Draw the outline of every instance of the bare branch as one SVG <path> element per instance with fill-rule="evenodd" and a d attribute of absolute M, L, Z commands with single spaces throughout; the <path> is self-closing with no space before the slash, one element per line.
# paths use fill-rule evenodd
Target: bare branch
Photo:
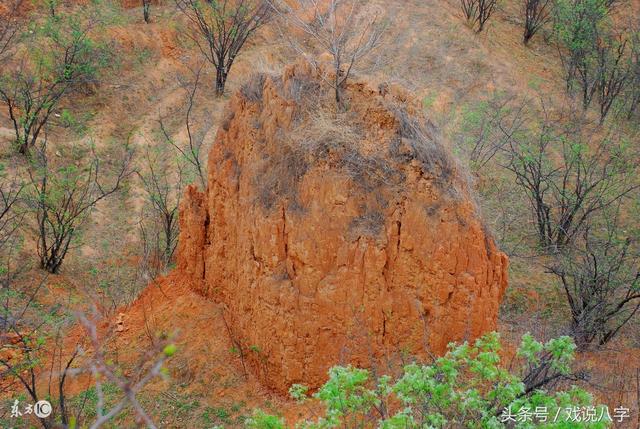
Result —
<path fill-rule="evenodd" d="M 218 1 L 198 0 L 175 0 L 177 7 L 188 19 L 191 25 L 188 36 L 197 46 L 206 60 L 216 68 L 216 95 L 223 95 L 227 79 L 233 64 L 245 44 L 271 17 L 271 9 L 264 0 L 222 0 Z"/>
<path fill-rule="evenodd" d="M 289 29 L 281 27 L 281 33 L 294 49 L 306 59 L 315 69 L 320 69 L 316 54 L 308 53 L 309 49 L 318 49 L 320 53 L 327 52 L 331 55 L 331 76 L 319 75 L 334 91 L 336 103 L 339 107 L 343 107 L 342 91 L 356 64 L 379 45 L 386 26 L 381 21 L 382 12 L 375 9 L 359 7 L 356 0 L 331 0 L 327 3 L 316 0 L 296 0 L 292 7 L 289 2 L 278 0 L 270 0 L 271 7 L 280 17 Z M 304 38 L 292 38 L 288 34 L 294 34 L 296 30 L 311 38 L 312 46 L 308 46 Z M 307 18 L 311 13 L 311 19 Z"/>

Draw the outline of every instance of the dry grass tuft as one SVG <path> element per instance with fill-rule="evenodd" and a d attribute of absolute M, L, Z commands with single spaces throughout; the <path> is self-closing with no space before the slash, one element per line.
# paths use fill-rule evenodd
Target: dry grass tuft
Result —
<path fill-rule="evenodd" d="M 264 84 L 267 78 L 267 75 L 260 73 L 253 76 L 244 83 L 240 88 L 240 93 L 246 100 L 254 103 L 262 101 L 263 97 Z"/>
<path fill-rule="evenodd" d="M 394 107 L 392 110 L 398 123 L 398 138 L 391 147 L 391 155 L 400 162 L 407 163 L 416 160 L 420 163 L 424 172 L 432 175 L 436 183 L 443 188 L 452 184 L 456 170 L 454 160 L 444 147 L 433 136 L 434 132 L 428 130 L 428 123 L 422 124 L 403 107 Z"/>

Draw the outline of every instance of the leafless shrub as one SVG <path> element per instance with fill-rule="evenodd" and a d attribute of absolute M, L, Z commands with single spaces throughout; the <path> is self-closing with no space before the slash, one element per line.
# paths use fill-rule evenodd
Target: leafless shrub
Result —
<path fill-rule="evenodd" d="M 477 32 L 479 33 L 483 31 L 487 22 L 493 14 L 497 5 L 497 0 L 461 0 L 460 5 L 465 18 L 470 27 L 474 29 L 477 25 Z"/>
<path fill-rule="evenodd" d="M 196 44 L 206 60 L 216 68 L 216 95 L 223 95 L 229 73 L 236 58 L 247 41 L 271 18 L 271 8 L 264 0 L 223 0 L 219 1 L 199 0 L 175 0 L 178 8 L 188 19 L 192 25 L 189 36 Z"/>
<path fill-rule="evenodd" d="M 319 83 L 311 79 L 307 79 L 294 76 L 287 83 L 285 90 L 285 95 L 290 99 L 296 102 L 297 106 L 301 106 L 308 103 L 308 101 L 320 96 L 320 90 L 321 88 Z"/>
<path fill-rule="evenodd" d="M 401 183 L 405 178 L 403 174 L 397 167 L 381 156 L 371 155 L 363 155 L 359 150 L 345 146 L 334 148 L 334 152 L 339 158 L 338 165 L 344 171 L 364 190 L 370 192 L 385 186 L 395 187 Z"/>
<path fill-rule="evenodd" d="M 186 163 L 190 165 L 195 172 L 202 189 L 205 189 L 207 184 L 206 171 L 206 147 L 204 147 L 204 138 L 210 127 L 210 123 L 205 122 L 195 129 L 192 122 L 192 116 L 195 106 L 197 93 L 199 88 L 202 69 L 201 65 L 197 70 L 193 72 L 193 80 L 189 82 L 180 79 L 180 84 L 186 94 L 185 101 L 186 107 L 184 117 L 184 124 L 187 134 L 187 142 L 178 142 L 172 137 L 165 125 L 165 120 L 161 117 L 158 124 L 166 142 L 170 144 L 178 153 Z M 208 112 L 205 116 L 209 117 Z"/>
<path fill-rule="evenodd" d="M 333 165 L 337 169 L 345 173 L 364 190 L 370 192 L 385 186 L 394 187 L 403 181 L 404 177 L 399 168 L 390 162 L 381 154 L 362 154 L 358 148 L 357 142 L 366 137 L 357 119 L 348 113 L 335 116 L 325 111 L 323 112 L 316 112 L 308 118 L 309 122 L 305 124 L 296 136 L 299 143 L 312 157 L 312 163 L 327 162 Z"/>
<path fill-rule="evenodd" d="M 19 178 L 17 174 L 11 174 L 4 171 L 4 167 L 0 164 L 0 249 L 6 249 L 6 244 L 14 234 L 20 223 L 23 217 L 22 213 L 16 209 L 20 201 L 21 195 L 25 187 L 24 182 Z"/>
<path fill-rule="evenodd" d="M 89 162 L 79 167 L 72 163 L 65 165 L 54 165 L 50 159 L 45 138 L 34 157 L 29 168 L 28 209 L 36 221 L 36 232 L 38 239 L 37 250 L 41 267 L 51 273 L 57 273 L 63 261 L 85 222 L 99 201 L 117 192 L 131 172 L 129 168 L 133 153 L 126 145 L 123 155 L 117 162 L 114 181 L 110 186 L 104 186 L 105 175 L 102 170 L 102 162 L 93 150 Z M 83 163 L 82 154 L 78 155 L 77 163 Z"/>
<path fill-rule="evenodd" d="M 287 198 L 293 207 L 299 207 L 297 192 L 299 183 L 310 168 L 320 163 L 325 162 L 342 171 L 365 189 L 370 190 L 391 182 L 393 175 L 397 173 L 382 157 L 362 155 L 357 148 L 357 143 L 362 137 L 362 132 L 353 121 L 342 114 L 336 116 L 328 113 L 324 107 L 301 121 L 301 127 L 294 129 L 288 137 L 283 136 L 281 143 L 276 152 L 265 159 L 256 176 L 255 182 L 260 191 L 258 200 L 264 208 L 270 209 L 280 198 Z"/>
<path fill-rule="evenodd" d="M 627 39 L 620 37 L 616 39 L 611 39 L 602 43 L 596 48 L 598 61 L 599 65 L 598 70 L 598 75 L 597 92 L 600 110 L 600 123 L 602 124 L 607 116 L 613 104 L 623 92 L 630 82 L 631 73 L 626 56 Z"/>
<path fill-rule="evenodd" d="M 144 154 L 143 167 L 137 171 L 144 193 L 148 212 L 142 214 L 142 218 L 139 225 L 143 249 L 143 262 L 147 268 L 148 277 L 153 278 L 165 270 L 172 262 L 177 245 L 179 232 L 178 215 L 181 198 L 187 183 L 184 161 L 174 161 L 173 157 L 166 157 L 167 151 L 164 147 L 155 148 L 147 147 Z"/>
<path fill-rule="evenodd" d="M 265 160 L 265 162 L 256 175 L 255 182 L 259 190 L 258 195 L 258 201 L 264 208 L 268 210 L 272 209 L 279 200 L 283 198 L 287 199 L 292 207 L 300 207 L 297 197 L 298 185 L 308 170 L 309 166 L 308 155 L 301 147 L 292 142 L 284 142 L 276 153 Z"/>
<path fill-rule="evenodd" d="M 291 30 L 281 28 L 281 33 L 289 42 L 291 46 L 313 66 L 320 70 L 317 56 L 308 52 L 317 49 L 328 52 L 332 58 L 332 76 L 322 76 L 323 80 L 333 89 L 336 103 L 340 108 L 344 108 L 342 92 L 348 79 L 357 63 L 379 45 L 385 26 L 381 21 L 381 12 L 359 7 L 358 0 L 330 0 L 326 2 L 318 0 L 295 0 L 293 3 L 281 0 L 270 0 L 273 8 Z M 302 32 L 301 40 L 290 37 L 296 30 Z M 308 39 L 312 40 L 307 46 Z"/>
<path fill-rule="evenodd" d="M 479 102 L 464 108 L 459 131 L 455 136 L 458 143 L 469 163 L 471 170 L 477 174 L 490 162 L 496 157 L 512 135 L 521 129 L 525 120 L 524 111 L 528 103 L 526 101 L 518 103 L 512 96 L 506 96 L 499 94 L 493 96 L 488 100 Z"/>
<path fill-rule="evenodd" d="M 524 25 L 523 42 L 526 46 L 532 37 L 552 19 L 552 9 L 554 5 L 554 0 L 523 0 Z"/>
<path fill-rule="evenodd" d="M 556 256 L 554 264 L 547 268 L 559 279 L 571 311 L 571 333 L 580 349 L 584 350 L 593 345 L 602 346 L 612 340 L 620 330 L 624 326 L 637 314 L 640 307 L 640 256 L 637 245 L 630 237 L 621 236 L 623 230 L 619 223 L 618 214 L 614 213 L 605 221 L 605 228 L 586 228 L 583 233 L 580 241 Z"/>
<path fill-rule="evenodd" d="M 627 107 L 627 118 L 631 120 L 635 114 L 640 113 L 639 109 L 640 105 L 640 21 L 633 30 L 633 34 L 631 40 L 631 45 L 629 63 L 629 83 L 625 95 Z"/>
<path fill-rule="evenodd" d="M 4 170 L 4 166 L 0 165 L 0 289 L 4 288 L 7 289 L 12 281 L 24 270 L 28 268 L 28 264 L 19 255 L 23 239 L 20 229 L 24 219 L 24 211 L 22 206 L 25 184 L 17 172 L 8 172 Z"/>
<path fill-rule="evenodd" d="M 16 39 L 21 27 L 20 22 L 17 17 L 19 11 L 22 4 L 23 0 L 8 0 L 4 6 L 0 8 L 0 61 L 2 60 L 5 53 L 11 48 L 12 44 Z"/>
<path fill-rule="evenodd" d="M 159 123 L 160 133 L 163 139 L 159 144 L 148 144 L 145 150 L 142 167 L 136 172 L 141 181 L 145 202 L 139 225 L 139 232 L 142 248 L 142 259 L 139 267 L 142 279 L 145 283 L 163 273 L 172 263 L 178 240 L 179 231 L 178 214 L 182 195 L 186 186 L 196 180 L 204 190 L 207 185 L 206 179 L 205 136 L 211 126 L 207 119 L 196 128 L 193 124 L 193 116 L 203 67 L 199 66 L 193 73 L 193 79 L 189 80 L 179 77 L 180 85 L 185 92 L 184 126 L 186 130 L 187 137 L 185 141 L 174 138 L 166 124 L 167 118 L 160 118 Z M 210 114 L 205 111 L 205 117 L 209 118 Z"/>
<path fill-rule="evenodd" d="M 587 227 L 595 216 L 629 196 L 639 185 L 635 179 L 635 166 L 631 160 L 628 147 L 611 131 L 606 135 L 597 135 L 587 122 L 573 118 L 554 117 L 543 107 L 542 117 L 533 129 L 521 129 L 510 136 L 503 148 L 505 159 L 504 167 L 515 174 L 516 184 L 527 194 L 534 217 L 540 244 L 546 250 L 556 251 L 569 244 Z"/>

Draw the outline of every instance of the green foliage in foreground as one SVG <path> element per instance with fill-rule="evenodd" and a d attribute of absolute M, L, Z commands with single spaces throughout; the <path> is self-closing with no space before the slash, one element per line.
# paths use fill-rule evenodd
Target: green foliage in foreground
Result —
<path fill-rule="evenodd" d="M 396 381 L 387 375 L 372 381 L 369 371 L 352 367 L 333 367 L 329 373 L 329 380 L 312 396 L 326 407 L 323 417 L 298 423 L 297 427 L 308 429 L 333 428 L 337 427 L 395 429 L 460 427 L 471 428 L 563 428 L 606 428 L 609 424 L 609 418 L 603 407 L 593 407 L 591 395 L 577 387 L 553 393 L 538 389 L 527 394 L 522 374 L 545 363 L 558 374 L 568 375 L 576 346 L 569 337 L 562 337 L 542 344 L 528 334 L 524 336 L 517 353 L 518 360 L 523 364 L 518 373 L 505 369 L 500 363 L 500 343 L 498 333 L 489 333 L 472 344 L 450 345 L 449 353 L 428 365 L 410 364 L 404 367 L 403 373 Z M 247 424 L 250 429 L 278 429 L 286 427 L 283 419 L 257 410 Z M 290 391 L 293 398 L 301 401 L 307 400 L 307 388 L 301 385 L 293 385 Z M 591 421 L 574 422 L 575 415 L 567 411 L 579 409 L 592 411 Z M 544 413 L 548 416 L 545 422 L 541 421 Z M 505 408 L 513 418 L 508 420 Z M 539 410 L 539 416 L 534 416 L 535 410 Z"/>

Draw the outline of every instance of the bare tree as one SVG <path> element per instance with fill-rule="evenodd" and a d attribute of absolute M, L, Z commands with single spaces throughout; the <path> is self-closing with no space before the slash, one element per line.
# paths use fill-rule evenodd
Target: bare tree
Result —
<path fill-rule="evenodd" d="M 47 152 L 47 143 L 45 138 L 34 157 L 29 170 L 30 183 L 29 192 L 29 209 L 36 216 L 38 243 L 37 249 L 41 267 L 51 273 L 57 273 L 74 240 L 98 202 L 118 191 L 130 173 L 129 167 L 133 152 L 126 145 L 122 157 L 116 161 L 113 184 L 107 186 L 102 183 L 105 178 L 100 159 L 93 149 L 89 162 L 80 167 L 72 163 L 65 165 L 52 165 Z M 84 163 L 81 153 L 75 161 L 79 164 Z"/>
<path fill-rule="evenodd" d="M 618 141 L 613 132 L 601 137 L 590 135 L 588 125 L 582 121 L 572 120 L 566 125 L 562 125 L 566 119 L 560 118 L 552 119 L 548 111 L 544 110 L 542 121 L 531 130 L 521 130 L 511 135 L 503 149 L 506 156 L 505 168 L 515 173 L 516 184 L 526 193 L 530 203 L 540 243 L 544 249 L 555 251 L 571 243 L 589 223 L 594 215 L 626 198 L 639 187 L 635 174 L 636 168 L 624 143 Z"/>
<path fill-rule="evenodd" d="M 636 25 L 632 32 L 631 45 L 629 63 L 629 84 L 625 96 L 627 99 L 627 118 L 630 119 L 637 113 L 640 106 L 640 20 Z"/>
<path fill-rule="evenodd" d="M 218 1 L 200 0 L 175 0 L 178 7 L 193 25 L 189 36 L 196 44 L 206 60 L 216 68 L 216 95 L 223 95 L 228 76 L 235 60 L 247 41 L 268 21 L 271 15 L 271 7 L 263 0 L 222 0 Z"/>
<path fill-rule="evenodd" d="M 523 127 L 526 116 L 524 112 L 527 102 L 517 103 L 513 97 L 498 95 L 487 101 L 482 101 L 465 110 L 459 130 L 456 134 L 456 139 L 468 158 L 471 170 L 476 173 L 482 169 L 500 153 L 504 146 L 515 132 Z"/>
<path fill-rule="evenodd" d="M 583 233 L 582 240 L 556 256 L 554 264 L 548 267 L 549 271 L 558 277 L 567 299 L 572 315 L 571 333 L 579 349 L 586 349 L 593 344 L 601 346 L 612 340 L 624 325 L 628 323 L 640 310 L 640 256 L 636 243 L 628 237 L 619 237 L 623 230 L 618 223 L 618 214 L 609 217 L 604 228 L 586 228 Z M 605 230 L 604 234 L 596 234 L 596 230 Z"/>
<path fill-rule="evenodd" d="M 98 17 L 91 14 L 87 17 L 82 15 L 68 15 L 48 18 L 33 35 L 32 48 L 26 50 L 24 55 L 14 63 L 0 71 L 0 100 L 7 109 L 15 131 L 16 142 L 19 152 L 26 155 L 30 148 L 34 147 L 54 111 L 68 94 L 95 80 L 100 67 L 104 65 L 108 54 L 106 46 L 96 43 L 92 36 L 99 23 Z"/>
<path fill-rule="evenodd" d="M 171 123 L 167 117 L 158 120 L 162 141 L 154 145 L 148 143 L 143 159 L 143 163 L 137 173 L 141 181 L 146 203 L 139 224 L 139 232 L 141 241 L 143 258 L 139 267 L 143 280 L 148 281 L 163 273 L 172 261 L 177 244 L 179 232 L 178 213 L 184 189 L 188 184 L 198 181 L 203 190 L 207 185 L 205 158 L 206 151 L 205 136 L 211 127 L 210 114 L 205 111 L 204 119 L 197 121 L 198 126 L 194 126 L 193 115 L 203 67 L 201 65 L 193 74 L 192 81 L 178 76 L 179 84 L 185 92 L 184 125 L 186 132 L 186 139 L 175 137 L 170 130 Z M 171 119 L 180 118 L 179 114 L 172 114 Z"/>
<path fill-rule="evenodd" d="M 160 118 L 159 123 L 160 129 L 164 138 L 194 170 L 203 190 L 207 185 L 207 179 L 206 174 L 204 138 L 206 133 L 210 127 L 210 123 L 201 124 L 197 129 L 194 127 L 192 117 L 203 68 L 201 66 L 193 72 L 193 80 L 190 82 L 178 78 L 181 86 L 186 93 L 185 101 L 186 107 L 184 117 L 184 123 L 187 134 L 187 141 L 183 143 L 175 140 L 169 132 L 165 124 L 165 119 Z M 207 117 L 211 116 L 207 113 Z"/>
<path fill-rule="evenodd" d="M 17 211 L 16 208 L 20 200 L 21 194 L 24 189 L 25 185 L 15 173 L 10 178 L 4 170 L 4 168 L 0 163 L 0 249 L 5 249 L 5 245 L 16 230 L 22 218 L 22 214 Z"/>
<path fill-rule="evenodd" d="M 318 68 L 318 61 L 315 54 L 309 54 L 309 49 L 318 48 L 329 53 L 332 59 L 332 76 L 322 78 L 334 89 L 335 100 L 338 106 L 342 106 L 343 102 L 342 92 L 356 64 L 379 45 L 385 26 L 381 21 L 380 11 L 361 8 L 359 0 L 331 0 L 327 2 L 319 0 L 296 0 L 292 2 L 273 0 L 271 4 L 274 9 L 285 22 L 302 33 L 302 38 L 297 40 L 288 36 L 291 32 L 285 29 L 282 33 L 289 41 L 296 51 L 305 57 L 314 67 Z M 306 45 L 306 39 L 310 39 L 311 46 Z"/>
<path fill-rule="evenodd" d="M 23 193 L 25 185 L 17 172 L 6 173 L 0 163 L 0 289 L 7 289 L 9 284 L 27 267 L 27 263 L 18 257 L 22 242 L 22 234 L 20 234 L 20 227 L 24 218 L 24 211 L 21 207 Z"/>
<path fill-rule="evenodd" d="M 524 22 L 523 44 L 527 45 L 532 37 L 544 26 L 552 19 L 552 10 L 555 0 L 523 0 L 523 10 L 525 19 Z"/>
<path fill-rule="evenodd" d="M 467 22 L 471 28 L 475 28 L 477 26 L 477 32 L 479 33 L 483 31 L 487 22 L 491 17 L 495 11 L 497 4 L 497 0 L 460 0 L 460 5 Z"/>
<path fill-rule="evenodd" d="M 602 124 L 607 116 L 611 107 L 618 97 L 623 91 L 629 82 L 631 74 L 625 54 L 625 50 L 627 46 L 627 39 L 622 39 L 613 43 L 613 46 L 598 46 L 598 58 L 600 66 L 598 89 L 598 99 L 600 106 L 600 123 Z"/>
<path fill-rule="evenodd" d="M 164 155 L 171 152 L 162 147 L 155 149 L 147 147 L 145 152 L 143 169 L 136 172 L 142 183 L 146 201 L 150 208 L 151 215 L 144 216 L 147 220 L 140 223 L 141 235 L 146 252 L 151 259 L 152 264 L 159 267 L 160 271 L 171 263 L 178 241 L 179 226 L 178 221 L 178 212 L 183 191 L 186 186 L 185 166 L 183 160 L 177 160 L 173 157 Z"/>
<path fill-rule="evenodd" d="M 21 27 L 17 15 L 24 0 L 8 0 L 5 5 L 0 6 L 0 61 L 2 60 L 4 55 L 10 48 L 17 36 Z"/>

